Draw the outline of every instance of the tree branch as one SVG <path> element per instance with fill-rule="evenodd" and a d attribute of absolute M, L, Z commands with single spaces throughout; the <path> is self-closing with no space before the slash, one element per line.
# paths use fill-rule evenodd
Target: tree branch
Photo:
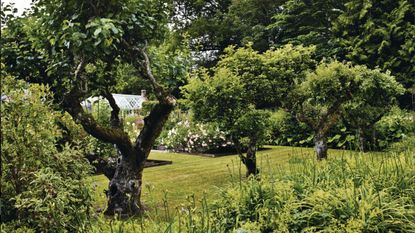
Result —
<path fill-rule="evenodd" d="M 71 116 L 83 126 L 84 130 L 94 137 L 104 142 L 116 144 L 121 153 L 126 155 L 132 153 L 132 145 L 130 140 L 128 136 L 122 129 L 118 128 L 109 128 L 103 127 L 97 123 L 91 114 L 85 112 L 82 107 L 79 101 L 72 96 L 65 98 L 64 105 L 65 110 L 69 112 Z"/>
<path fill-rule="evenodd" d="M 139 53 L 140 52 L 144 59 L 143 64 L 145 70 L 144 74 L 145 76 L 150 82 L 155 92 L 156 96 L 159 101 L 162 101 L 165 97 L 167 95 L 165 91 L 162 86 L 158 83 L 152 73 L 150 65 L 150 61 L 148 56 L 144 49 L 138 49 Z"/>
<path fill-rule="evenodd" d="M 331 127 L 333 125 L 334 125 L 337 119 L 339 114 L 336 112 L 340 109 L 342 102 L 342 100 L 338 99 L 335 102 L 327 111 L 322 117 L 319 121 L 317 126 L 318 130 L 322 130 L 320 131 L 325 134 Z"/>
<path fill-rule="evenodd" d="M 81 58 L 80 62 L 75 70 L 74 75 L 74 80 L 78 80 L 77 79 L 81 70 L 82 69 L 83 69 L 84 64 L 84 60 L 82 59 Z"/>
<path fill-rule="evenodd" d="M 176 99 L 158 83 L 151 70 L 150 60 L 144 48 L 139 48 L 135 46 L 131 46 L 126 40 L 121 40 L 126 47 L 127 53 L 133 64 L 137 70 L 143 71 L 143 76 L 150 81 L 152 87 L 159 102 L 153 108 L 148 116 L 144 118 L 144 126 L 137 138 L 134 147 L 134 149 L 140 157 L 136 159 L 139 165 L 143 165 L 148 156 L 151 149 L 156 139 L 160 134 L 165 123 L 176 104 Z M 137 54 L 144 59 L 141 61 L 137 60 Z"/>
<path fill-rule="evenodd" d="M 164 125 L 168 118 L 170 113 L 172 112 L 175 106 L 176 102 L 174 98 L 166 98 L 166 101 L 156 104 L 148 116 L 144 118 L 144 126 L 137 138 L 135 144 L 135 151 L 141 151 L 142 158 L 138 158 L 138 162 L 145 161 L 156 139 L 160 134 Z"/>
<path fill-rule="evenodd" d="M 127 47 L 127 50 L 130 50 L 130 58 L 132 61 L 137 70 L 143 70 L 143 75 L 146 79 L 150 81 L 152 87 L 159 102 L 164 102 L 167 95 L 168 96 L 169 95 L 167 91 L 165 91 L 163 87 L 158 83 L 153 74 L 151 70 L 150 60 L 146 52 L 145 53 L 145 48 L 139 48 L 135 46 L 131 46 L 127 41 L 123 40 L 122 39 L 123 44 Z M 144 60 L 140 62 L 140 61 L 136 60 L 137 55 L 133 52 L 137 52 Z"/>
<path fill-rule="evenodd" d="M 127 133 L 126 133 L 120 128 L 107 128 L 100 125 L 96 121 L 91 114 L 85 112 L 81 105 L 80 100 L 83 96 L 81 92 L 75 84 L 69 93 L 65 95 L 62 104 L 64 109 L 78 122 L 82 125 L 85 131 L 94 137 L 104 142 L 116 144 L 121 153 L 127 155 L 132 153 L 133 147 Z M 74 80 L 79 80 L 79 76 L 83 68 L 84 62 L 82 58 L 74 73 Z"/>
<path fill-rule="evenodd" d="M 109 91 L 108 89 L 104 91 L 102 95 L 108 100 L 109 104 L 111 107 L 112 108 L 110 122 L 111 120 L 111 127 L 121 129 L 122 123 L 119 117 L 120 108 L 119 107 L 116 103 L 116 102 L 113 96 Z"/>
<path fill-rule="evenodd" d="M 235 139 L 231 140 L 234 142 L 235 148 L 237 151 L 237 153 L 243 164 L 246 165 L 247 159 L 247 157 L 243 155 L 242 151 L 241 150 L 241 146 L 239 140 Z"/>

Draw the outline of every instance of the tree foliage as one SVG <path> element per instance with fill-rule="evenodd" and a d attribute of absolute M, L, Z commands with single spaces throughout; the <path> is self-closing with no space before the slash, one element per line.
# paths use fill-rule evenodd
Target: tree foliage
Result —
<path fill-rule="evenodd" d="M 379 67 L 383 71 L 390 70 L 397 80 L 408 89 L 415 85 L 414 77 L 415 73 L 415 25 L 414 21 L 415 15 L 415 5 L 413 1 L 404 0 L 394 1 L 355 1 L 351 0 L 346 5 L 346 9 L 335 22 L 333 29 L 337 36 L 340 40 L 341 46 L 346 48 L 346 58 L 351 61 L 357 64 L 363 64 L 371 68 Z M 402 106 L 410 106 L 410 96 L 406 94 L 405 99 L 401 100 Z"/>
<path fill-rule="evenodd" d="M 240 48 L 238 49 L 232 46 L 225 50 L 226 54 L 221 59 L 218 63 L 217 67 L 230 69 L 234 73 L 238 75 L 243 83 L 247 94 L 245 101 L 253 104 L 257 108 L 273 108 L 282 106 L 284 97 L 290 92 L 290 88 L 296 83 L 300 83 L 305 77 L 305 71 L 312 68 L 317 64 L 314 59 L 315 47 L 293 46 L 289 44 L 279 49 L 271 49 L 262 54 L 256 51 L 251 47 Z"/>
<path fill-rule="evenodd" d="M 190 81 L 188 85 L 184 87 L 185 96 L 190 102 L 191 108 L 197 120 L 217 123 L 221 129 L 229 133 L 237 148 L 241 150 L 243 143 L 248 148 L 246 157 L 239 153 L 242 160 L 248 169 L 248 174 L 256 174 L 255 155 L 256 148 L 265 138 L 268 133 L 270 113 L 264 110 L 283 106 L 283 99 L 290 91 L 295 83 L 301 82 L 305 77 L 306 71 L 312 68 L 315 64 L 313 57 L 314 48 L 288 45 L 283 48 L 275 50 L 269 50 L 262 54 L 258 53 L 250 47 L 236 49 L 232 47 L 228 48 L 215 68 L 213 76 L 210 76 L 206 70 L 202 69 Z M 253 168 L 248 164 L 251 160 L 254 164 Z"/>
<path fill-rule="evenodd" d="M 339 54 L 341 49 L 332 30 L 332 24 L 336 19 L 345 9 L 344 4 L 346 0 L 313 1 L 303 0 L 290 0 L 285 2 L 281 8 L 282 10 L 273 16 L 273 23 L 268 27 L 273 34 L 275 43 L 279 45 L 289 43 L 297 45 L 301 44 L 307 46 L 313 45 L 317 46 L 316 56 L 320 59 L 324 57 L 328 58 Z"/>
<path fill-rule="evenodd" d="M 199 55 L 199 59 L 202 64 L 209 66 L 214 65 L 218 60 L 224 49 L 231 45 L 242 47 L 251 42 L 254 49 L 263 52 L 270 48 L 273 40 L 271 31 L 266 27 L 272 23 L 272 16 L 280 11 L 280 7 L 286 0 L 239 0 L 235 1 L 225 0 L 214 1 L 210 0 L 177 0 L 175 3 L 175 24 L 180 31 L 187 32 L 192 39 L 192 47 L 194 51 L 200 51 Z"/>
<path fill-rule="evenodd" d="M 388 73 L 383 73 L 379 70 L 371 70 L 363 66 L 353 66 L 349 63 L 341 63 L 337 61 L 327 63 L 323 63 L 318 66 L 314 72 L 308 73 L 305 81 L 298 85 L 291 95 L 290 109 L 294 112 L 299 120 L 305 123 L 314 130 L 316 147 L 318 158 L 325 158 L 327 155 L 327 136 L 331 128 L 336 124 L 346 108 L 358 123 L 354 127 L 359 127 L 361 122 L 370 123 L 374 124 L 377 121 L 379 116 L 383 116 L 387 112 L 382 109 L 377 109 L 393 103 L 395 97 L 403 92 L 402 86 Z M 371 114 L 366 114 L 366 111 L 371 111 Z"/>

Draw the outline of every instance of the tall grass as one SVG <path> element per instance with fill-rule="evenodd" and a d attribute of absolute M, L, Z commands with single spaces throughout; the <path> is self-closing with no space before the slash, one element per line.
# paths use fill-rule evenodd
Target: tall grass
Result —
<path fill-rule="evenodd" d="M 232 181 L 227 188 L 219 190 L 220 196 L 212 203 L 208 203 L 204 195 L 200 200 L 196 200 L 193 196 L 189 196 L 186 203 L 179 207 L 173 212 L 169 211 L 167 200 L 163 200 L 163 206 L 158 206 L 158 215 L 124 221 L 113 221 L 106 224 L 94 224 L 92 231 L 97 232 L 132 232 L 288 232 L 415 232 L 415 155 L 408 152 L 399 154 L 387 153 L 358 154 L 345 152 L 340 156 L 324 161 L 316 161 L 312 155 L 301 154 L 291 157 L 288 163 L 279 167 L 271 167 L 267 161 L 261 161 L 262 174 L 259 178 L 243 179 L 238 164 L 231 165 L 229 169 Z"/>

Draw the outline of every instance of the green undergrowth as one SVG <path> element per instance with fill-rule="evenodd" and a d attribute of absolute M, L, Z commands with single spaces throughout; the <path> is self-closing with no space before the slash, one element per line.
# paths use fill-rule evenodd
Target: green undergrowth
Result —
<path fill-rule="evenodd" d="M 215 198 L 209 198 L 209 193 L 185 196 L 185 200 L 172 208 L 166 194 L 159 201 L 157 213 L 151 213 L 143 218 L 124 220 L 110 220 L 100 217 L 92 225 L 90 231 L 95 232 L 254 232 L 415 232 L 415 155 L 409 151 L 400 153 L 373 153 L 369 154 L 347 153 L 340 153 L 326 161 L 316 161 L 311 154 L 290 155 L 278 165 L 271 159 L 263 164 L 261 178 L 242 179 L 239 172 L 230 172 L 227 184 L 215 190 Z"/>

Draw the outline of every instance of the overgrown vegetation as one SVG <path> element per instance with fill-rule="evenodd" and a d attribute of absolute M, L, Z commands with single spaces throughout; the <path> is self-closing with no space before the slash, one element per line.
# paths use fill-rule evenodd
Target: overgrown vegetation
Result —
<path fill-rule="evenodd" d="M 32 230 L 38 232 L 47 229 L 52 232 L 76 231 L 83 228 L 91 217 L 92 191 L 88 178 L 92 170 L 76 140 L 72 141 L 72 145 L 68 143 L 62 144 L 63 134 L 57 124 L 63 116 L 58 112 L 53 110 L 51 102 L 51 95 L 47 87 L 40 85 L 30 85 L 22 81 L 18 81 L 2 72 L 2 85 L 1 90 L 3 99 L 1 105 L 1 205 L 2 232 L 11 232 L 20 228 L 22 232 Z"/>
<path fill-rule="evenodd" d="M 244 179 L 237 174 L 232 173 L 229 186 L 220 190 L 217 198 L 209 203 L 205 196 L 188 196 L 187 200 L 175 210 L 164 207 L 169 206 L 167 199 L 156 217 L 125 221 L 117 221 L 109 223 L 101 219 L 93 228 L 93 232 L 108 231 L 112 229 L 116 232 L 140 231 L 145 232 L 312 232 L 320 231 L 325 232 L 411 232 L 415 230 L 415 159 L 414 154 L 408 151 L 400 153 L 375 153 L 367 154 L 351 152 L 344 152 L 327 161 L 319 162 L 314 159 L 307 153 L 293 155 L 279 166 L 272 165 L 265 163 L 262 168 L 263 172 L 260 179 Z"/>

